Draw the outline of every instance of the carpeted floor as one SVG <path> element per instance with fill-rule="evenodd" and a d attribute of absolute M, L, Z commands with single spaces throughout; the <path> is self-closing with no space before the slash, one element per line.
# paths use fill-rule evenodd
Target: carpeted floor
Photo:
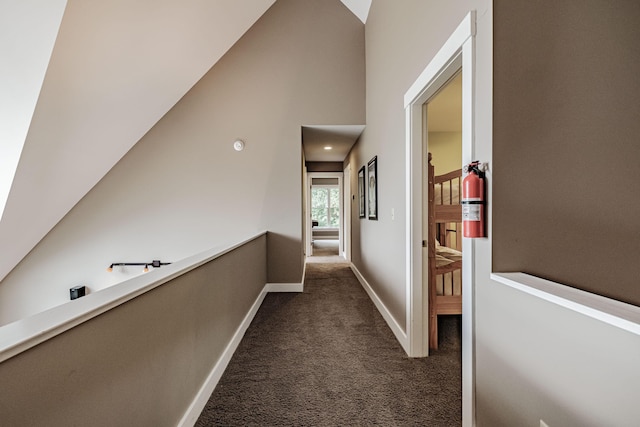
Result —
<path fill-rule="evenodd" d="M 458 316 L 444 316 L 440 325 L 440 349 L 425 359 L 409 359 L 347 264 L 307 264 L 304 293 L 269 294 L 261 307 L 197 422 L 197 426 L 453 426 L 461 424 L 460 322 Z"/>
<path fill-rule="evenodd" d="M 339 240 L 317 240 L 312 243 L 313 249 L 313 257 L 320 256 L 320 257 L 327 256 L 339 256 Z"/>
<path fill-rule="evenodd" d="M 319 240 L 313 242 L 313 255 L 306 258 L 306 264 L 315 263 L 334 264 L 339 263 L 348 264 L 345 258 L 339 255 L 339 242 L 336 240 Z"/>

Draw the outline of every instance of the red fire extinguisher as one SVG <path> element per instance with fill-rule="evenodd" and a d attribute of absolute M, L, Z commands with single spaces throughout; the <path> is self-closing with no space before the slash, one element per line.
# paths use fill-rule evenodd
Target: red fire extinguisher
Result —
<path fill-rule="evenodd" d="M 464 167 L 464 171 L 468 174 L 463 180 L 462 197 L 461 203 L 462 207 L 463 236 L 470 238 L 478 238 L 485 237 L 485 222 L 484 218 L 485 212 L 485 198 L 484 165 L 477 161 L 475 161 Z"/>

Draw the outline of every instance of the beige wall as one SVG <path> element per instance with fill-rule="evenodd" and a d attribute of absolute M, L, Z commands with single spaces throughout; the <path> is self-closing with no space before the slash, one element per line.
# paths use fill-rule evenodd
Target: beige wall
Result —
<path fill-rule="evenodd" d="M 106 273 L 106 266 L 115 261 L 138 262 L 155 259 L 175 261 L 259 230 L 269 230 L 268 282 L 301 282 L 303 267 L 301 196 L 301 124 L 350 124 L 364 122 L 364 26 L 339 0 L 313 1 L 279 0 L 245 35 L 141 140 L 0 285 L 0 324 L 68 301 L 68 288 L 82 283 L 95 291 L 130 277 L 139 271 Z M 232 143 L 238 136 L 247 142 L 243 152 L 233 151 Z"/>
<path fill-rule="evenodd" d="M 539 427 L 541 418 L 549 426 L 578 427 L 635 426 L 640 418 L 637 396 L 640 396 L 640 339 L 638 335 L 495 282 L 483 281 L 477 287 L 476 379 L 477 427 Z"/>
<path fill-rule="evenodd" d="M 494 270 L 522 270 L 611 296 L 629 299 L 638 294 L 627 286 L 637 275 L 637 239 L 630 238 L 638 229 L 624 216 L 637 209 L 628 196 L 634 193 L 633 169 L 637 170 L 638 146 L 630 137 L 639 131 L 637 122 L 638 4 L 626 1 L 602 2 L 595 1 L 541 2 L 494 0 L 494 42 L 493 112 L 479 111 L 493 127 L 493 147 L 485 142 L 486 132 L 475 135 L 481 158 L 493 158 L 488 178 L 489 238 L 476 242 L 475 326 L 477 426 L 539 426 L 541 418 L 550 426 L 632 426 L 640 419 L 640 409 L 631 396 L 640 396 L 640 336 L 572 310 L 490 280 L 492 251 Z"/>
<path fill-rule="evenodd" d="M 266 281 L 266 236 L 262 235 L 248 243 L 107 312 L 81 324 L 1 363 L 0 373 L 3 395 L 0 401 L 0 418 L 4 426 L 176 426 L 220 358 L 248 312 L 260 296 Z"/>
<path fill-rule="evenodd" d="M 353 261 L 402 327 L 406 325 L 405 244 L 405 119 L 402 96 L 469 10 L 478 10 L 476 49 L 475 158 L 491 162 L 488 177 L 488 238 L 474 241 L 477 426 L 539 426 L 540 418 L 555 425 L 621 425 L 640 416 L 629 397 L 638 396 L 638 338 L 490 280 L 493 252 L 497 256 L 494 268 L 507 259 L 531 265 L 535 259 L 506 257 L 505 243 L 514 244 L 522 231 L 514 228 L 507 201 L 512 183 L 535 179 L 507 160 L 514 159 L 547 170 L 557 158 L 573 158 L 586 147 L 577 145 L 565 124 L 590 105 L 575 105 L 573 99 L 594 86 L 573 86 L 587 76 L 556 84 L 555 78 L 586 70 L 592 55 L 575 52 L 562 43 L 539 43 L 548 33 L 539 29 L 546 22 L 552 35 L 580 42 L 583 18 L 593 29 L 611 23 L 633 35 L 636 27 L 628 25 L 632 10 L 619 9 L 628 18 L 608 19 L 618 8 L 585 12 L 581 5 L 602 6 L 599 2 L 550 3 L 496 1 L 496 61 L 493 65 L 492 0 L 449 2 L 413 0 L 398 2 L 374 0 L 366 30 L 366 81 L 367 128 L 349 156 L 352 192 L 357 195 L 357 171 L 374 156 L 378 156 L 379 196 L 379 221 L 358 218 L 357 202 L 352 208 Z M 314 58 L 301 45 L 332 43 L 334 30 L 314 21 L 329 3 L 279 1 L 262 22 L 151 132 L 77 208 L 30 258 L 27 266 L 40 273 L 20 272 L 21 279 L 46 280 L 46 272 L 73 271 L 88 268 L 73 259 L 101 258 L 92 268 L 99 269 L 114 256 L 146 256 L 151 247 L 156 257 L 168 257 L 167 248 L 190 253 L 196 247 L 211 245 L 210 237 L 231 238 L 216 219 L 233 217 L 239 223 L 264 225 L 276 231 L 269 241 L 291 251 L 272 252 L 275 271 L 297 271 L 300 254 L 301 214 L 299 117 L 321 107 L 297 92 L 307 90 L 326 103 L 351 93 L 346 106 L 337 102 L 325 118 L 330 122 L 340 111 L 346 123 L 360 123 L 362 110 L 361 61 L 352 76 L 335 57 L 334 65 L 308 61 Z M 326 76 L 327 69 L 314 75 L 317 65 L 325 65 L 338 83 L 335 93 L 304 86 L 311 80 L 290 69 L 296 67 L 317 79 Z M 537 79 L 550 79 L 549 87 L 568 97 L 545 92 L 555 103 L 540 103 L 530 84 Z M 296 61 L 293 53 L 278 56 L 280 62 L 272 63 L 263 51 L 276 37 L 279 50 L 290 48 L 305 60 Z M 631 102 L 620 110 L 605 96 L 598 99 L 619 117 L 635 114 Z M 207 182 L 235 179 L 235 194 L 203 185 Z M 604 138 L 598 147 L 626 147 L 627 157 L 640 158 L 630 145 Z M 571 273 L 582 274 L 571 251 L 558 257 Z M 562 180 L 567 176 L 589 177 L 582 164 L 572 169 L 561 164 Z M 251 95 L 267 82 L 276 86 L 267 102 Z M 246 137 L 247 149 L 239 155 L 231 150 L 231 138 Z M 295 31 L 282 23 L 283 16 L 295 16 L 301 20 Z M 617 177 L 633 188 L 631 172 L 616 169 Z M 621 67 L 616 54 L 607 63 L 624 74 L 634 69 Z M 349 21 L 345 27 L 361 38 L 362 27 Z M 555 218 L 559 205 L 550 205 L 543 215 Z M 495 68 L 495 122 L 491 104 Z M 295 214 L 275 219 L 293 204 Z M 608 38 L 594 35 L 590 43 L 607 43 Z M 621 156 L 603 148 L 602 159 Z M 615 87 L 620 83 L 599 78 L 597 82 Z M 242 118 L 253 119 L 251 125 L 239 126 Z M 599 228 L 605 217 L 591 217 Z M 83 245 L 89 243 L 89 257 L 82 254 Z M 632 55 L 638 47 L 622 44 Z M 348 48 L 336 40 L 338 52 Z M 596 175 L 588 184 L 600 186 Z M 631 96 L 620 90 L 620 100 Z M 542 163 L 531 161 L 543 154 Z M 620 130 L 636 128 L 627 123 Z M 596 212 L 604 208 L 593 202 Z M 616 2 L 631 8 L 636 4 Z"/>
<path fill-rule="evenodd" d="M 306 162 L 307 172 L 343 172 L 343 162 Z"/>
<path fill-rule="evenodd" d="M 489 162 L 488 185 L 488 238 L 472 242 L 475 258 L 473 287 L 475 308 L 474 326 L 475 342 L 473 367 L 475 376 L 462 384 L 475 388 L 474 411 L 465 407 L 465 425 L 492 426 L 520 425 L 538 427 L 542 418 L 550 425 L 630 425 L 639 415 L 629 396 L 638 396 L 639 371 L 634 361 L 638 359 L 638 336 L 510 288 L 491 280 L 493 227 L 498 223 L 498 203 L 493 203 L 493 187 L 508 184 L 516 172 L 500 176 L 498 155 L 494 164 L 492 131 L 499 125 L 493 118 L 493 17 L 490 4 L 476 3 L 466 7 L 478 9 L 478 30 L 476 39 L 475 143 L 473 157 Z M 402 95 L 466 13 L 459 5 L 405 2 L 401 8 L 397 3 L 374 1 L 367 27 L 367 128 L 347 160 L 352 168 L 352 192 L 357 195 L 357 170 L 374 155 L 378 155 L 380 221 L 357 219 L 357 209 L 353 210 L 353 260 L 398 322 L 404 326 L 406 311 L 406 286 L 404 274 L 405 217 L 404 124 Z M 421 21 L 419 43 L 413 44 L 411 34 Z M 390 208 L 396 208 L 395 220 L 390 220 Z M 515 133 L 509 142 L 514 145 L 517 141 Z M 503 66 L 502 71 L 510 70 L 513 66 Z"/>
<path fill-rule="evenodd" d="M 462 132 L 429 132 L 428 137 L 428 141 L 429 151 L 432 155 L 432 162 L 436 175 L 441 175 L 461 168 L 462 158 Z"/>
<path fill-rule="evenodd" d="M 640 194 L 640 145 L 637 138 L 640 133 L 640 82 L 640 2 L 619 0 L 610 2 L 590 1 L 552 2 L 504 1 L 495 1 L 494 149 L 494 270 L 499 271 L 522 271 L 640 306 L 640 261 L 640 224 L 637 220 L 640 201 L 635 195 Z"/>
<path fill-rule="evenodd" d="M 351 178 L 353 194 L 357 194 L 357 171 L 373 157 L 377 155 L 378 179 L 378 222 L 358 217 L 357 203 L 352 210 L 352 257 L 355 265 L 379 296 L 401 327 L 405 327 L 406 313 L 405 240 L 406 236 L 405 163 L 405 125 L 404 94 L 462 20 L 473 9 L 478 9 L 481 17 L 491 2 L 484 0 L 451 2 L 412 0 L 397 2 L 373 0 L 366 27 L 367 99 L 367 127 L 346 162 L 352 166 Z M 393 208 L 394 220 L 390 217 Z"/>

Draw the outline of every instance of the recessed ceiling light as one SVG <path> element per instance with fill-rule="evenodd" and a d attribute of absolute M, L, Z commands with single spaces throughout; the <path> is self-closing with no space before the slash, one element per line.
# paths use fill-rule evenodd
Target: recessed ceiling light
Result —
<path fill-rule="evenodd" d="M 325 146 L 324 149 L 326 150 L 330 150 L 333 148 L 330 146 Z"/>

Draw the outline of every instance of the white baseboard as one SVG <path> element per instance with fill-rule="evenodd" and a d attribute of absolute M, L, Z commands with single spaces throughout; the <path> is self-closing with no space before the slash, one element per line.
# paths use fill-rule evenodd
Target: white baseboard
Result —
<path fill-rule="evenodd" d="M 362 275 L 354 264 L 350 262 L 350 267 L 361 284 L 385 320 L 395 336 L 407 354 L 409 354 L 409 343 L 408 336 L 378 296 L 370 285 Z"/>
<path fill-rule="evenodd" d="M 267 293 L 272 292 L 303 292 L 303 282 L 301 283 L 267 283 L 246 315 L 230 341 L 223 352 L 220 358 L 213 368 L 202 386 L 178 425 L 180 427 L 193 427 L 209 399 L 242 339 L 245 333 L 259 309 Z"/>
<path fill-rule="evenodd" d="M 302 283 L 267 283 L 265 286 L 265 290 L 268 292 L 303 292 L 304 288 Z"/>
<path fill-rule="evenodd" d="M 299 283 L 267 283 L 246 315 L 215 365 L 177 426 L 181 427 L 193 427 L 223 374 L 237 348 L 268 292 L 303 292 L 304 277 L 306 273 L 306 265 L 303 274 L 303 281 Z M 356 267 L 351 262 L 350 267 L 361 284 L 389 326 L 402 347 L 407 351 L 408 347 L 408 339 L 406 334 L 386 307 Z"/>
<path fill-rule="evenodd" d="M 180 427 L 190 427 L 194 426 L 230 361 L 239 344 L 261 305 L 268 291 L 267 289 L 268 285 L 265 286 L 246 315 L 215 365 L 209 374 L 206 380 L 196 395 L 194 399 L 178 425 Z"/>

